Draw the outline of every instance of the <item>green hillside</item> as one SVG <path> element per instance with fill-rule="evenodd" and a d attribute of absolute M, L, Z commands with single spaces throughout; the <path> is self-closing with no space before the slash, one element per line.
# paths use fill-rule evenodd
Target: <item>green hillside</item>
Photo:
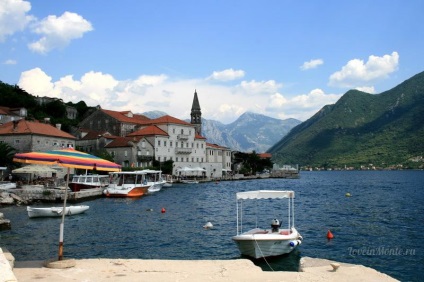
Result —
<path fill-rule="evenodd" d="M 296 163 L 302 166 L 333 168 L 372 166 L 385 168 L 395 166 L 401 166 L 411 168 L 424 166 L 422 161 L 415 161 L 424 155 L 424 72 L 418 74 L 392 89 L 377 95 L 370 94 L 354 90 L 349 91 L 342 96 L 336 104 L 325 106 L 311 118 L 295 127 L 280 141 L 268 150 L 273 156 L 273 161 L 280 163 Z"/>

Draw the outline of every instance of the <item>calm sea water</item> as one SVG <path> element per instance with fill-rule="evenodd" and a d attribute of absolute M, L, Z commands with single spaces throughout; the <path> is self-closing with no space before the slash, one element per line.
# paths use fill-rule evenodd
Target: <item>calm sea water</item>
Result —
<path fill-rule="evenodd" d="M 294 190 L 296 194 L 295 204 L 296 226 L 304 239 L 303 244 L 291 254 L 267 261 L 259 260 L 254 262 L 266 270 L 296 270 L 301 256 L 315 257 L 368 266 L 403 281 L 419 281 L 424 260 L 424 249 L 422 244 L 424 237 L 424 171 L 330 171 L 326 172 L 301 172 L 301 179 L 272 179 L 179 185 L 163 189 L 159 192 L 139 199 L 121 199 L 101 198 L 86 202 L 90 207 L 87 213 L 65 218 L 64 256 L 75 258 L 130 258 L 153 259 L 233 259 L 241 257 L 231 238 L 236 232 L 236 221 L 235 192 L 264 189 L 279 190 Z M 18 207 L 8 207 L 0 209 L 12 223 L 12 230 L 0 232 L 0 246 L 9 249 L 18 261 L 31 260 L 43 260 L 57 256 L 60 218 L 49 218 L 29 219 L 26 212 L 26 206 Z M 213 223 L 213 229 L 205 230 L 202 226 L 209 221 Z M 327 230 L 331 230 L 335 238 L 331 240 L 326 239 Z M 275 215 L 271 214 L 264 220 L 267 227 Z M 352 197 L 346 197 L 346 193 L 350 193 Z M 163 207 L 167 212 L 161 213 Z"/>

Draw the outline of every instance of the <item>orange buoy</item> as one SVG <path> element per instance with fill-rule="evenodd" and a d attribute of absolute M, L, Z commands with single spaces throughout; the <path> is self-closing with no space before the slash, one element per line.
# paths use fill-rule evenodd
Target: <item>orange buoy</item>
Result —
<path fill-rule="evenodd" d="M 332 231 L 328 230 L 327 235 L 327 239 L 333 239 L 334 237 L 334 235 L 330 232 Z"/>
<path fill-rule="evenodd" d="M 166 212 L 165 208 L 162 208 L 161 211 L 161 213 L 165 213 Z"/>

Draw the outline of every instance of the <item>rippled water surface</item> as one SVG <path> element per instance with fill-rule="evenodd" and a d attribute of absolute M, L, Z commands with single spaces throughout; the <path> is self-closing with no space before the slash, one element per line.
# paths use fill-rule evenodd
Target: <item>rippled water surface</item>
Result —
<path fill-rule="evenodd" d="M 279 190 L 294 190 L 296 194 L 295 204 L 296 226 L 304 239 L 303 244 L 291 254 L 267 261 L 259 260 L 254 262 L 266 270 L 296 270 L 300 258 L 305 256 L 322 258 L 369 266 L 403 281 L 419 281 L 424 258 L 422 243 L 424 231 L 424 171 L 331 171 L 327 172 L 301 172 L 301 179 L 271 179 L 178 185 L 139 199 L 122 199 L 100 198 L 83 203 L 91 207 L 85 214 L 65 218 L 64 257 L 81 258 L 98 258 L 185 259 L 232 259 L 241 257 L 231 238 L 236 232 L 236 221 L 235 192 L 264 189 Z M 9 249 L 18 261 L 29 260 L 43 260 L 57 256 L 60 218 L 42 218 L 28 219 L 25 206 L 0 208 L 1 212 L 12 222 L 12 230 L 0 232 L 0 246 Z M 330 242 L 326 238 L 326 232 L 330 229 L 335 237 Z M 213 223 L 213 229 L 205 230 L 202 226 L 209 221 Z M 264 221 L 267 225 L 275 215 L 271 213 Z M 346 193 L 350 193 L 352 197 L 346 197 Z M 161 213 L 163 207 L 167 212 Z"/>

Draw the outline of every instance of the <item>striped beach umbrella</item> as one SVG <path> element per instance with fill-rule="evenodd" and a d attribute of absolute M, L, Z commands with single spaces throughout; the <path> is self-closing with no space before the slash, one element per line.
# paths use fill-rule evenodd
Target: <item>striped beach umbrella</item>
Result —
<path fill-rule="evenodd" d="M 43 152 L 39 152 L 19 153 L 14 155 L 13 161 L 22 163 L 52 165 L 56 164 L 65 167 L 70 168 L 85 169 L 89 170 L 112 171 L 121 171 L 121 166 L 117 164 L 93 155 L 70 148 L 65 148 L 67 149 L 45 151 Z"/>
<path fill-rule="evenodd" d="M 14 155 L 13 161 L 22 163 L 33 164 L 53 165 L 56 164 L 63 167 L 67 167 L 68 171 L 66 181 L 65 193 L 63 206 L 62 219 L 60 226 L 59 251 L 58 261 L 63 259 L 63 248 L 64 226 L 65 211 L 66 207 L 67 193 L 69 182 L 70 168 L 106 171 L 121 171 L 121 166 L 117 164 L 90 154 L 76 150 L 72 148 L 65 148 L 67 149 L 54 150 L 39 152 L 19 153 Z"/>

